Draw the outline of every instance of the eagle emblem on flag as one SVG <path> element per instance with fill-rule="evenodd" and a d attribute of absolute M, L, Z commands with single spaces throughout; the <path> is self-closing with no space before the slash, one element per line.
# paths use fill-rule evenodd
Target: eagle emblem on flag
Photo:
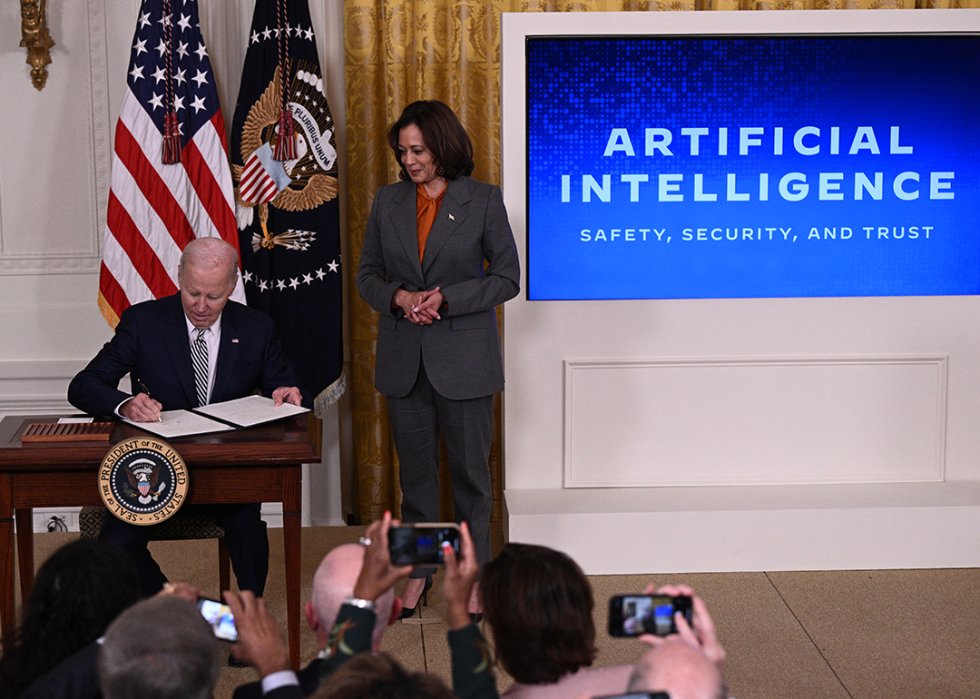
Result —
<path fill-rule="evenodd" d="M 316 40 L 307 0 L 256 0 L 231 133 L 231 166 L 243 281 L 249 306 L 268 314 L 273 319 L 284 350 L 297 372 L 298 384 L 315 396 L 314 405 L 318 417 L 343 394 L 347 383 L 343 371 L 343 288 L 339 214 L 339 173 L 335 123 L 328 102 L 329 89 L 318 59 Z"/>
<path fill-rule="evenodd" d="M 290 229 L 277 234 L 268 229 L 268 205 L 287 211 L 306 211 L 335 198 L 338 193 L 336 170 L 337 152 L 332 144 L 333 128 L 322 80 L 316 67 L 298 60 L 295 75 L 287 92 L 290 96 L 288 106 L 295 129 L 295 154 L 286 160 L 276 160 L 273 145 L 281 136 L 279 99 L 281 77 L 278 68 L 263 94 L 249 109 L 242 131 L 240 152 L 245 165 L 232 165 L 232 171 L 236 184 L 236 215 L 240 230 L 252 225 L 257 207 L 261 232 L 257 231 L 252 236 L 253 251 L 278 245 L 295 250 L 305 250 L 315 237 L 315 232 Z"/>

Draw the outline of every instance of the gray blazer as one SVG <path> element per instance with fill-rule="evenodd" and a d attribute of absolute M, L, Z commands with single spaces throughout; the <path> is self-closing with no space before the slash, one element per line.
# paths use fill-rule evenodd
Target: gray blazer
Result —
<path fill-rule="evenodd" d="M 416 381 L 421 360 L 432 385 L 442 396 L 456 400 L 471 399 L 503 391 L 504 379 L 494 307 L 519 293 L 520 267 L 515 244 L 499 188 L 464 176 L 449 182 L 441 207 L 428 237 L 421 265 L 418 254 L 416 207 L 416 184 L 408 180 L 382 187 L 375 196 L 365 235 L 356 281 L 359 293 L 379 315 L 376 354 L 375 387 L 386 396 L 396 398 L 407 396 Z M 409 322 L 400 308 L 391 309 L 392 296 L 399 287 L 411 292 L 439 287 L 449 308 L 440 311 L 441 319 L 423 327 Z"/>

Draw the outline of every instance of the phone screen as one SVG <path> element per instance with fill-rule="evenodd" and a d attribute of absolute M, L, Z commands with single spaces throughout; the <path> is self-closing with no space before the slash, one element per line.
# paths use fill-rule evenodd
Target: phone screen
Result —
<path fill-rule="evenodd" d="M 618 595 L 610 598 L 609 623 L 609 634 L 617 637 L 650 634 L 665 636 L 677 632 L 674 617 L 675 613 L 681 612 L 690 623 L 691 616 L 691 599 L 684 596 L 673 597 L 666 595 Z"/>
<path fill-rule="evenodd" d="M 205 620 L 210 624 L 217 638 L 234 643 L 237 639 L 237 633 L 232 612 L 228 605 L 216 600 L 202 598 L 198 600 L 197 606 Z"/>
<path fill-rule="evenodd" d="M 438 565 L 444 563 L 443 544 L 448 542 L 457 554 L 459 550 L 459 531 L 457 526 L 452 524 L 422 524 L 418 525 L 391 527 L 388 533 L 390 554 L 394 565 L 417 565 L 421 564 Z"/>

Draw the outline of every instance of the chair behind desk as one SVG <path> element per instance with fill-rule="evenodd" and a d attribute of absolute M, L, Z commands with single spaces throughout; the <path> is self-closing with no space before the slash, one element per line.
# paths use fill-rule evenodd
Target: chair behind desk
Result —
<path fill-rule="evenodd" d="M 212 517 L 191 513 L 177 512 L 176 514 L 159 525 L 155 525 L 151 539 L 167 541 L 218 538 L 219 573 L 219 591 L 230 590 L 230 559 L 225 542 L 223 529 Z M 79 514 L 79 531 L 82 538 L 96 539 L 101 529 L 105 516 L 112 516 L 105 507 L 90 506 L 82 508 Z"/>

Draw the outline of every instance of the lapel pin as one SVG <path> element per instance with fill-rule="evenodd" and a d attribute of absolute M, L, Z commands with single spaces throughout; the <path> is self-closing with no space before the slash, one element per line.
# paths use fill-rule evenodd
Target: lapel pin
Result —
<path fill-rule="evenodd" d="M 449 218 L 452 222 L 453 221 L 455 220 L 453 215 L 450 212 L 449 217 Z"/>
<path fill-rule="evenodd" d="M 233 343 L 239 343 L 239 339 L 237 338 L 235 338 L 230 341 Z"/>

